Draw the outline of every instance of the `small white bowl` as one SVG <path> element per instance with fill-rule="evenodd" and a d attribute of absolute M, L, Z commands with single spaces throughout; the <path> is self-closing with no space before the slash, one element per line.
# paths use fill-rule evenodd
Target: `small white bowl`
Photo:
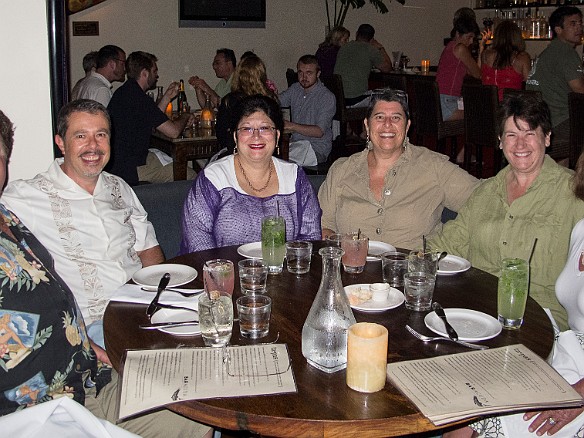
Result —
<path fill-rule="evenodd" d="M 370 285 L 370 290 L 372 293 L 372 301 L 380 302 L 387 301 L 390 289 L 389 284 L 385 283 L 375 283 Z"/>

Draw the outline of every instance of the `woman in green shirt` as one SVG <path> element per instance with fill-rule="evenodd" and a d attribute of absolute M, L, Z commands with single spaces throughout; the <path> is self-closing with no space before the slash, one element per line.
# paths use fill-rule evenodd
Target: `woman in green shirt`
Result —
<path fill-rule="evenodd" d="M 439 234 L 429 241 L 434 247 L 468 259 L 473 266 L 499 276 L 502 259 L 509 257 L 528 259 L 536 238 L 537 242 L 531 263 L 530 294 L 542 307 L 550 309 L 561 330 L 567 329 L 567 313 L 555 297 L 554 284 L 566 261 L 571 230 L 578 221 L 584 217 L 584 202 L 576 198 L 572 190 L 573 172 L 557 164 L 545 154 L 551 138 L 551 118 L 548 106 L 540 97 L 529 95 L 517 96 L 506 96 L 502 102 L 499 115 L 499 130 L 500 146 L 509 164 L 494 177 L 485 181 L 475 190 L 454 221 L 447 223 Z"/>

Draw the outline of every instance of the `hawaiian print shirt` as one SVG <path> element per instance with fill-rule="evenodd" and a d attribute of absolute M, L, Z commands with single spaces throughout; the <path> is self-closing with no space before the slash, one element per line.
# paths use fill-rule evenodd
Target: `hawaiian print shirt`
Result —
<path fill-rule="evenodd" d="M 87 336 L 84 322 L 72 293 L 54 271 L 52 258 L 48 252 L 16 216 L 0 203 L 0 416 L 43 402 L 65 396 L 84 404 L 85 396 L 84 384 L 96 370 L 96 359 Z M 8 228 L 14 236 L 6 233 Z"/>

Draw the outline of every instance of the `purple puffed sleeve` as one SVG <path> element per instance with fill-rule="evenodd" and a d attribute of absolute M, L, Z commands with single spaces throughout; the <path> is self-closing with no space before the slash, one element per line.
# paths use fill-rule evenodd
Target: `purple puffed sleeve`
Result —
<path fill-rule="evenodd" d="M 316 194 L 305 173 L 302 168 L 298 168 L 296 183 L 296 192 L 298 209 L 297 212 L 297 220 L 300 225 L 298 234 L 294 239 L 301 240 L 319 240 L 322 238 L 321 223 L 321 218 L 322 212 Z"/>

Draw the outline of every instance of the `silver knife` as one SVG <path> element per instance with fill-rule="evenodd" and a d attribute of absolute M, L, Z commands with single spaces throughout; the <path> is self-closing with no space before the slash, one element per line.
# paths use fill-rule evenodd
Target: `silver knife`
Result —
<path fill-rule="evenodd" d="M 161 278 L 158 286 L 156 295 L 148 307 L 146 312 L 147 316 L 151 317 L 156 310 L 159 298 L 161 294 L 168 285 L 170 281 L 170 273 L 165 273 Z"/>
<path fill-rule="evenodd" d="M 154 323 L 141 325 L 140 324 L 139 328 L 149 330 L 149 329 L 168 328 L 187 326 L 199 325 L 199 320 L 191 320 L 193 321 L 171 322 Z"/>
<path fill-rule="evenodd" d="M 444 324 L 447 333 L 450 338 L 455 341 L 458 341 L 458 334 L 448 321 L 444 310 L 438 302 L 434 302 L 432 307 L 435 312 L 442 320 Z"/>

